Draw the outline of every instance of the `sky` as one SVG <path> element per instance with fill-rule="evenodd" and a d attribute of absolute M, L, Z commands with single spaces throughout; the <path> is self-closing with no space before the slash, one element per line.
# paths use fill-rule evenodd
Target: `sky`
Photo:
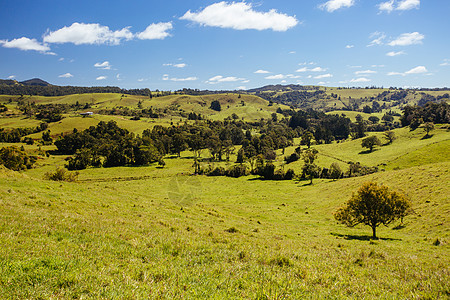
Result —
<path fill-rule="evenodd" d="M 184 88 L 216 90 L 250 89 L 271 84 L 295 84 L 352 87 L 380 86 L 387 87 L 450 87 L 450 0 L 268 0 L 233 2 L 229 1 L 171 0 L 160 1 L 146 0 L 58 0 L 32 0 L 14 1 L 0 0 L 0 79 L 13 79 L 21 81 L 37 77 L 56 85 L 89 86 L 117 86 L 128 89 L 145 88 L 174 91 Z"/>

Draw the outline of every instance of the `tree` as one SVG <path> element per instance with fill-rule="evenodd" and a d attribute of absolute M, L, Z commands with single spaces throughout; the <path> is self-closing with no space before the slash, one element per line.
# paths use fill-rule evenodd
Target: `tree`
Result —
<path fill-rule="evenodd" d="M 361 186 L 357 192 L 353 194 L 350 200 L 334 214 L 336 220 L 350 227 L 353 227 L 359 224 L 363 224 L 372 227 L 372 237 L 376 240 L 376 228 L 380 225 L 388 225 L 392 222 L 398 219 L 402 219 L 407 215 L 411 205 L 407 197 L 403 194 L 396 191 L 392 191 L 387 187 L 382 185 L 378 186 L 376 182 L 366 182 Z"/>
<path fill-rule="evenodd" d="M 309 149 L 311 145 L 311 141 L 313 137 L 314 137 L 312 133 L 308 131 L 306 131 L 302 136 L 301 140 L 301 144 L 303 145 L 307 145 L 308 147 Z"/>
<path fill-rule="evenodd" d="M 315 149 L 307 149 L 302 153 L 302 157 L 305 163 L 302 169 L 304 178 L 305 177 L 309 177 L 310 181 L 310 184 L 312 184 L 313 178 L 318 176 L 320 173 L 320 169 L 314 162 L 317 157 L 318 153 L 319 152 Z"/>
<path fill-rule="evenodd" d="M 343 172 L 342 171 L 338 163 L 334 162 L 333 162 L 330 167 L 328 173 L 330 178 L 334 180 L 339 179 L 342 175 Z"/>
<path fill-rule="evenodd" d="M 390 131 L 385 131 L 384 133 L 384 137 L 388 142 L 388 144 L 390 144 L 396 139 L 395 134 L 393 131 L 389 130 Z"/>
<path fill-rule="evenodd" d="M 211 102 L 210 109 L 217 111 L 221 111 L 221 105 L 219 101 L 217 100 L 215 100 Z"/>
<path fill-rule="evenodd" d="M 372 152 L 375 145 L 381 145 L 381 143 L 377 136 L 371 136 L 370 137 L 364 138 L 362 141 L 361 146 L 364 148 L 369 148 L 369 152 Z"/>
<path fill-rule="evenodd" d="M 434 125 L 433 122 L 426 122 L 423 126 L 423 128 L 426 132 L 426 136 L 424 137 L 430 137 L 429 132 L 433 130 L 434 129 Z"/>

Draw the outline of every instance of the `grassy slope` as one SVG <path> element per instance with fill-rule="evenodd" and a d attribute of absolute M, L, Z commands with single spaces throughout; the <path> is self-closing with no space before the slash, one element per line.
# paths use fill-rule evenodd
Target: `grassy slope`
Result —
<path fill-rule="evenodd" d="M 337 181 L 319 180 L 311 187 L 289 181 L 278 182 L 218 177 L 186 176 L 191 168 L 191 159 L 168 159 L 166 169 L 157 169 L 153 166 L 141 168 L 88 169 L 82 172 L 80 183 L 56 183 L 30 178 L 1 171 L 0 190 L 0 241 L 2 248 L 0 255 L 0 297 L 35 298 L 65 297 L 124 298 L 238 297 L 253 298 L 261 297 L 316 298 L 389 298 L 442 297 L 449 292 L 449 199 L 450 189 L 445 183 L 450 180 L 449 162 Z M 363 181 L 374 180 L 394 188 L 405 190 L 412 199 L 415 214 L 405 219 L 405 229 L 379 228 L 379 236 L 383 238 L 375 242 L 369 242 L 370 229 L 365 227 L 347 228 L 334 222 L 332 214 Z M 144 180 L 120 181 L 119 177 L 131 175 L 148 176 Z M 437 237 L 444 243 L 439 246 L 432 245 Z M 226 232 L 233 227 L 237 232 Z"/>

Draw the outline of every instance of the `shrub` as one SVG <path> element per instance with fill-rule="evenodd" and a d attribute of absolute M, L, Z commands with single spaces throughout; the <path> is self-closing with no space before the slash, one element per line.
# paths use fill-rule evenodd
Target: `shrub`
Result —
<path fill-rule="evenodd" d="M 30 169 L 35 162 L 37 157 L 28 156 L 26 152 L 20 149 L 15 146 L 11 146 L 9 147 L 4 147 L 0 149 L 0 164 L 3 164 L 7 168 L 16 171 L 27 169 Z"/>
<path fill-rule="evenodd" d="M 65 181 L 72 182 L 77 180 L 79 173 L 80 172 L 69 172 L 64 168 L 57 168 L 55 172 L 48 172 L 44 174 L 44 179 L 56 181 Z"/>
<path fill-rule="evenodd" d="M 227 170 L 227 176 L 237 178 L 239 177 L 248 175 L 247 168 L 247 166 L 243 164 L 239 164 L 231 167 Z"/>

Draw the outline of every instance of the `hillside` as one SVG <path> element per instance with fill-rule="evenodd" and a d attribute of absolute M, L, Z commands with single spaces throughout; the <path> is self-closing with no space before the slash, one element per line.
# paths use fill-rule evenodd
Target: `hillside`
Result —
<path fill-rule="evenodd" d="M 36 160 L 33 167 L 19 172 L 0 167 L 0 299 L 73 298 L 168 298 L 332 299 L 353 298 L 373 299 L 446 298 L 450 293 L 450 227 L 450 187 L 450 137 L 448 105 L 429 105 L 409 110 L 410 118 L 400 122 L 401 107 L 424 96 L 408 91 L 405 101 L 392 99 L 393 91 L 369 89 L 353 90 L 328 88 L 305 102 L 319 109 L 303 111 L 250 94 L 222 93 L 202 95 L 158 94 L 151 97 L 118 93 L 88 93 L 54 96 L 0 95 L 0 134 L 15 141 L 0 143 L 0 149 L 12 146 Z M 413 205 L 408 216 L 377 229 L 379 239 L 372 239 L 370 227 L 362 225 L 350 228 L 336 222 L 333 215 L 363 183 L 373 181 L 405 193 Z M 73 182 L 48 180 L 58 168 L 68 167 L 75 161 L 87 163 L 70 173 L 77 179 Z M 308 148 L 319 151 L 313 162 L 319 171 L 309 179 L 305 170 Z M 346 100 L 357 98 L 374 111 L 346 110 Z M 381 142 L 371 152 L 361 146 L 366 136 L 377 136 Z M 333 164 L 343 172 L 336 181 L 325 175 Z M 448 124 L 437 124 L 427 133 L 423 125 L 436 119 L 443 120 Z M 245 171 L 238 178 L 223 176 L 232 168 Z M 443 91 L 433 91 L 436 101 L 447 101 Z M 287 174 L 290 168 L 294 177 L 275 180 L 275 174 Z M 371 98 L 381 93 L 387 96 L 376 106 Z M 343 107 L 326 112 L 340 97 Z M 395 140 L 387 143 L 384 130 L 391 130 Z M 266 172 L 272 165 L 272 177 L 264 177 Z M 300 153 L 293 162 L 286 161 L 295 153 Z M 358 128 L 362 128 L 364 137 L 357 137 Z M 88 111 L 95 114 L 83 117 L 79 114 Z M 418 125 L 401 127 L 405 121 Z M 357 164 L 363 171 L 351 171 Z M 305 136 L 312 138 L 308 146 Z M 298 89 L 293 92 L 314 92 Z"/>

